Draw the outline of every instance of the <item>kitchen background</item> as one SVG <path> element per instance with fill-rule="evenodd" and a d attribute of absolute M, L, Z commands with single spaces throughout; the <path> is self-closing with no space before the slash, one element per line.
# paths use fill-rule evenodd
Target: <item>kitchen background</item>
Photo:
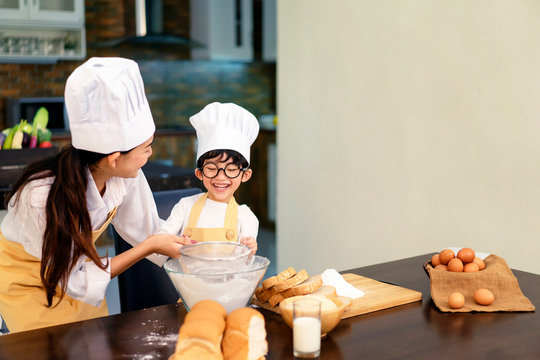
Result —
<path fill-rule="evenodd" d="M 0 78 L 0 128 L 11 127 L 13 120 L 6 116 L 9 99 L 62 97 L 67 76 L 87 58 L 94 56 L 119 56 L 134 59 L 139 64 L 155 122 L 158 129 L 154 143 L 154 153 L 151 160 L 163 164 L 193 169 L 195 165 L 196 138 L 188 119 L 209 103 L 214 101 L 238 103 L 260 119 L 268 119 L 253 147 L 252 161 L 254 174 L 250 182 L 241 187 L 237 199 L 250 205 L 265 227 L 274 230 L 274 216 L 268 213 L 269 198 L 268 150 L 272 151 L 275 143 L 274 115 L 276 111 L 275 14 L 275 0 L 273 14 L 262 9 L 272 5 L 272 1 L 256 0 L 197 1 L 192 12 L 190 0 L 146 1 L 146 10 L 150 14 L 147 31 L 158 35 L 146 42 L 123 41 L 136 36 L 136 0 L 72 0 L 60 2 L 41 1 L 40 10 L 54 3 L 82 8 L 82 18 L 34 20 L 37 15 L 30 9 L 30 19 L 22 19 L 19 11 L 16 20 L 1 18 L 10 16 L 8 11 L 2 9 L 0 16 Z M 56 31 L 64 30 L 79 42 L 71 52 L 66 49 L 60 57 L 25 54 L 13 57 L 8 46 L 9 37 L 38 37 Z M 242 27 L 241 42 L 243 54 L 236 51 L 237 44 L 232 44 L 229 49 L 215 47 L 219 33 L 234 32 L 238 25 Z M 198 25 L 194 32 L 208 32 L 199 36 L 207 48 L 194 48 L 190 42 L 193 21 Z M 60 147 L 70 142 L 69 133 L 59 129 L 53 133 L 53 144 Z M 12 5 L 19 6 L 18 1 L 0 0 L 0 7 L 8 8 Z M 240 12 L 229 17 L 217 15 L 234 8 Z M 263 50 L 273 40 L 273 53 Z M 165 42 L 169 38 L 179 39 L 183 44 Z M 21 32 L 14 35 L 14 29 Z M 263 33 L 264 25 L 268 30 Z"/>
<path fill-rule="evenodd" d="M 253 194 L 248 202 L 262 221 L 273 225 L 266 197 L 272 187 L 266 178 L 268 151 L 276 139 L 277 148 L 277 268 L 304 267 L 312 274 L 332 267 L 342 270 L 438 251 L 445 246 L 467 246 L 504 257 L 512 268 L 540 273 L 540 264 L 531 254 L 540 254 L 540 189 L 538 100 L 540 76 L 537 64 L 540 57 L 540 14 L 536 0 L 504 1 L 417 1 L 341 0 L 338 6 L 325 0 L 277 1 L 277 63 L 264 60 L 263 30 L 255 15 L 252 61 L 216 61 L 195 60 L 188 50 L 171 51 L 171 47 L 154 48 L 123 44 L 111 48 L 102 45 L 133 33 L 132 2 L 86 1 L 87 55 L 117 55 L 137 57 L 143 71 L 148 95 L 160 126 L 155 155 L 157 160 L 171 161 L 178 166 L 193 167 L 194 135 L 184 128 L 169 129 L 168 109 L 177 106 L 175 92 L 195 101 L 221 87 L 239 91 L 237 101 L 258 115 L 279 113 L 277 130 L 262 130 L 253 152 L 257 152 L 254 178 L 242 189 Z M 1 98 L 23 96 L 61 96 L 66 75 L 81 61 L 60 61 L 56 64 L 0 64 Z M 181 76 L 187 67 L 193 86 L 167 85 L 168 81 Z M 234 73 L 247 82 L 245 87 L 223 80 Z M 196 108 L 174 115 L 179 124 L 185 124 L 188 115 L 200 109 Z M 161 76 L 163 80 L 151 81 L 152 76 L 169 67 L 178 71 Z M 249 1 L 256 13 L 266 2 Z M 166 0 L 164 7 L 188 3 Z M 191 16 L 176 27 L 165 27 L 175 33 Z M 178 12 L 165 11 L 165 16 L 179 17 Z M 249 108 L 248 99 L 262 108 Z M 264 101 L 258 94 L 269 93 Z"/>

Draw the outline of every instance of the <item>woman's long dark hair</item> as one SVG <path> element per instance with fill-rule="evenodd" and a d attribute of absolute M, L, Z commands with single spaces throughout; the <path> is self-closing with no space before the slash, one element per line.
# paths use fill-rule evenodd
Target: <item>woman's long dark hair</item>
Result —
<path fill-rule="evenodd" d="M 41 280 L 45 288 L 48 306 L 52 306 L 53 298 L 56 294 L 56 287 L 61 284 L 60 302 L 65 294 L 69 275 L 81 256 L 85 255 L 90 259 L 100 268 L 104 270 L 109 266 L 100 262 L 100 257 L 92 241 L 92 225 L 87 207 L 86 194 L 88 181 L 86 169 L 94 166 L 101 159 L 108 155 L 100 154 L 76 149 L 71 146 L 67 146 L 56 156 L 32 163 L 25 168 L 21 176 L 16 182 L 6 200 L 6 207 L 12 197 L 15 196 L 15 204 L 19 199 L 21 189 L 31 181 L 50 177 L 54 177 L 46 203 L 46 227 L 43 239 L 42 256 L 40 274 Z"/>

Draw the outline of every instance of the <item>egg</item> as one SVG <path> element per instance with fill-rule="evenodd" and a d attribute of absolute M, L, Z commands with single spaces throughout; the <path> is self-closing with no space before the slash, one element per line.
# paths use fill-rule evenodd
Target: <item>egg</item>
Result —
<path fill-rule="evenodd" d="M 473 249 L 469 248 L 463 248 L 458 251 L 457 256 L 463 263 L 469 263 L 473 261 L 475 257 L 475 253 Z"/>
<path fill-rule="evenodd" d="M 479 265 L 474 262 L 469 263 L 465 264 L 463 268 L 463 272 L 475 272 L 479 271 Z"/>
<path fill-rule="evenodd" d="M 441 255 L 437 254 L 434 254 L 431 259 L 431 263 L 434 267 L 440 264 L 441 263 L 440 260 L 439 256 Z"/>
<path fill-rule="evenodd" d="M 475 257 L 473 261 L 473 262 L 477 264 L 479 268 L 479 270 L 481 270 L 485 269 L 486 266 L 484 261 L 481 258 Z"/>
<path fill-rule="evenodd" d="M 456 309 L 462 308 L 465 302 L 465 299 L 463 294 L 459 292 L 454 292 L 449 295 L 448 302 L 448 304 L 451 308 Z"/>
<path fill-rule="evenodd" d="M 451 259 L 455 257 L 455 253 L 450 249 L 445 249 L 440 252 L 439 260 L 440 259 L 441 264 L 446 265 Z"/>
<path fill-rule="evenodd" d="M 476 290 L 473 297 L 476 303 L 480 305 L 486 306 L 492 304 L 495 298 L 492 292 L 487 289 L 482 288 L 477 290 Z"/>
<path fill-rule="evenodd" d="M 449 271 L 456 272 L 462 272 L 464 267 L 463 263 L 460 259 L 456 258 L 454 258 L 449 261 L 447 266 Z"/>
<path fill-rule="evenodd" d="M 435 266 L 435 269 L 439 270 L 446 271 L 448 270 L 447 265 L 442 264 L 438 264 L 440 265 Z"/>

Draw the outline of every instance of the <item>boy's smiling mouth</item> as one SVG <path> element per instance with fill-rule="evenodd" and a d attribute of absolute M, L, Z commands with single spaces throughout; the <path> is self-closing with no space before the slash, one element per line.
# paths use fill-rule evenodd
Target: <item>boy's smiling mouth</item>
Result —
<path fill-rule="evenodd" d="M 212 184 L 214 188 L 219 191 L 220 190 L 227 190 L 230 186 L 230 184 L 214 184 L 216 183 Z"/>

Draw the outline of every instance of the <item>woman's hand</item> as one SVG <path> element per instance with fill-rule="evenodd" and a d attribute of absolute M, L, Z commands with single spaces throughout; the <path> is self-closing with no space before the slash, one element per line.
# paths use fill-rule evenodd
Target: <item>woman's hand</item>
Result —
<path fill-rule="evenodd" d="M 167 256 L 172 258 L 176 258 L 180 256 L 180 248 L 185 245 L 196 242 L 187 237 L 168 234 L 152 234 L 142 242 L 132 248 L 117 255 L 111 259 L 111 278 L 113 278 L 121 273 L 143 258 L 155 253 Z"/>
<path fill-rule="evenodd" d="M 253 237 L 242 237 L 240 243 L 247 246 L 251 249 L 251 254 L 254 256 L 257 250 L 257 243 L 255 238 Z"/>
<path fill-rule="evenodd" d="M 181 236 L 169 234 L 155 234 L 148 237 L 143 243 L 148 246 L 149 250 L 150 250 L 149 254 L 155 253 L 168 256 L 172 258 L 176 258 L 180 256 L 180 248 L 184 245 L 194 243 L 191 239 L 185 236 Z"/>

